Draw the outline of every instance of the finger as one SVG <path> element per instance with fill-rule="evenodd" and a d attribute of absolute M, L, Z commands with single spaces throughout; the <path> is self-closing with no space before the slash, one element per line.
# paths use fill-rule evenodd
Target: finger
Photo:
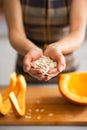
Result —
<path fill-rule="evenodd" d="M 31 68 L 29 72 L 29 73 L 36 74 L 42 74 L 42 70 L 38 68 L 37 69 L 33 68 Z"/>
<path fill-rule="evenodd" d="M 34 74 L 29 72 L 30 75 L 34 77 L 41 78 L 41 77 L 45 77 L 46 76 L 40 73 L 36 73 Z"/>
<path fill-rule="evenodd" d="M 59 73 L 58 71 L 56 74 L 46 75 L 44 79 L 44 81 L 47 81 L 53 78 L 54 77 L 56 77 Z"/>
<path fill-rule="evenodd" d="M 39 80 L 43 80 L 45 77 L 45 75 L 39 74 L 35 74 L 29 73 L 31 76 Z"/>
<path fill-rule="evenodd" d="M 56 68 L 49 70 L 48 74 L 53 74 L 58 73 L 58 69 Z"/>
<path fill-rule="evenodd" d="M 23 62 L 23 68 L 25 72 L 28 72 L 29 71 L 31 67 L 30 62 L 31 64 L 31 58 L 28 54 L 24 57 Z"/>
<path fill-rule="evenodd" d="M 42 80 L 47 81 L 49 80 L 53 77 L 47 76 Z"/>
<path fill-rule="evenodd" d="M 65 58 L 60 50 L 58 51 L 57 52 L 55 56 L 55 59 L 53 60 L 56 60 L 58 64 L 58 67 L 57 68 L 59 72 L 63 71 L 65 68 L 66 67 Z"/>
<path fill-rule="evenodd" d="M 65 63 L 65 59 L 63 55 L 60 55 L 58 58 L 58 67 L 57 67 L 59 72 L 61 72 L 65 69 L 66 65 Z"/>
<path fill-rule="evenodd" d="M 48 56 L 58 63 L 58 67 L 57 68 L 59 72 L 63 71 L 64 70 L 66 66 L 65 61 L 65 59 L 61 51 L 59 50 L 53 52 L 55 53 L 53 54 L 47 51 L 44 52 L 45 57 L 46 56 Z"/>

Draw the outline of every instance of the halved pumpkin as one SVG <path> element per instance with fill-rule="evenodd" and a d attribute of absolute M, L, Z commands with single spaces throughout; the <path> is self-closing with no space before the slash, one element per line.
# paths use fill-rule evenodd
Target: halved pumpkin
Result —
<path fill-rule="evenodd" d="M 75 103 L 82 104 L 87 104 L 87 72 L 71 72 L 73 73 L 69 73 L 61 74 L 59 75 L 58 80 L 59 89 L 62 95 L 71 101 Z"/>
<path fill-rule="evenodd" d="M 19 89 L 19 92 L 17 97 L 13 91 L 12 91 L 9 96 L 12 106 L 13 111 L 16 116 L 21 116 L 25 115 L 25 110 L 26 112 L 25 108 L 26 110 L 25 105 L 25 100 L 26 96 L 25 98 L 26 90 L 26 82 L 24 76 L 20 75 L 18 77 L 18 82 L 17 80 L 19 87 L 18 85 Z"/>
<path fill-rule="evenodd" d="M 4 115 L 8 114 L 11 109 L 11 104 L 9 98 L 9 96 L 10 92 L 15 90 L 16 93 L 18 91 L 15 89 L 16 83 L 16 78 L 17 80 L 16 73 L 15 72 L 11 74 L 10 79 L 10 84 L 8 88 L 2 93 L 4 94 L 0 94 L 0 112 L 3 116 Z"/>

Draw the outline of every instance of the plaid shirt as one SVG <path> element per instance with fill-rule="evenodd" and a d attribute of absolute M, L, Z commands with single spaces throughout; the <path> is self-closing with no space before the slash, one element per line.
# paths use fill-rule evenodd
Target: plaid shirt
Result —
<path fill-rule="evenodd" d="M 44 48 L 45 44 L 49 44 L 56 41 L 60 39 L 66 35 L 68 35 L 67 34 L 69 30 L 68 26 L 69 24 L 69 14 L 70 10 L 71 0 L 21 0 L 21 2 L 23 13 L 23 18 L 24 26 L 27 37 L 31 40 L 38 46 L 42 48 Z M 65 54 L 66 66 L 66 70 L 65 68 L 64 72 L 69 72 L 74 71 L 77 69 L 78 63 L 75 53 L 71 53 L 66 55 Z M 26 76 L 25 77 L 27 81 L 28 82 L 32 83 L 36 83 L 40 81 L 38 81 L 32 78 L 26 73 L 23 70 L 23 64 L 22 66 L 23 61 L 23 57 L 19 55 L 17 61 L 16 71 L 17 73 L 21 73 Z M 50 83 L 54 83 L 57 82 L 56 78 L 52 79 L 51 79 Z"/>
<path fill-rule="evenodd" d="M 71 0 L 21 0 L 22 7 L 23 11 L 23 16 L 25 31 L 28 38 L 29 38 L 37 44 L 39 45 L 45 43 L 47 43 L 48 44 L 58 40 L 65 35 L 68 31 L 68 29 L 66 32 L 66 27 L 68 26 L 69 22 L 69 12 L 70 4 Z"/>

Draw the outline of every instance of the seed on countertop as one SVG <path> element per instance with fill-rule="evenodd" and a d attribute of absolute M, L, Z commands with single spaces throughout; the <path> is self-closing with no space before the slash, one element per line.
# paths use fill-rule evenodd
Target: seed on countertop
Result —
<path fill-rule="evenodd" d="M 53 116 L 53 113 L 49 113 L 48 116 L 51 117 Z"/>
<path fill-rule="evenodd" d="M 28 112 L 32 112 L 32 108 L 31 110 L 29 107 Z"/>
<path fill-rule="evenodd" d="M 26 119 L 30 119 L 33 118 L 29 115 L 26 115 L 25 117 Z"/>
<path fill-rule="evenodd" d="M 43 107 L 40 111 L 40 112 L 44 112 L 44 111 Z"/>
<path fill-rule="evenodd" d="M 40 100 L 36 100 L 36 103 L 39 104 L 40 104 Z"/>
<path fill-rule="evenodd" d="M 39 112 L 40 111 L 38 107 L 36 110 L 35 108 L 35 112 Z"/>
<path fill-rule="evenodd" d="M 37 116 L 37 119 L 40 120 L 42 118 L 39 116 Z"/>

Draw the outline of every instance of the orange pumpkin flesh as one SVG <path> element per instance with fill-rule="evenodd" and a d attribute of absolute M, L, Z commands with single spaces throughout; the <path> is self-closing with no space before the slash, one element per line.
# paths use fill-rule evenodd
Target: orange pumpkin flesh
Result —
<path fill-rule="evenodd" d="M 11 91 L 14 91 L 16 83 L 16 73 L 15 72 L 11 74 L 10 79 L 10 84 L 8 88 L 7 87 L 6 92 L 5 90 L 3 94 L 0 94 L 0 112 L 3 116 L 4 115 L 8 114 L 11 109 L 11 104 L 9 99 L 9 95 Z"/>
<path fill-rule="evenodd" d="M 73 73 L 60 74 L 59 77 L 58 82 L 59 80 L 58 85 L 59 83 L 59 89 L 62 95 L 67 98 L 71 101 L 75 103 L 82 104 L 87 104 L 87 72 L 71 72 Z"/>
<path fill-rule="evenodd" d="M 9 98 L 9 94 L 13 89 L 14 91 L 14 89 L 16 85 L 17 76 L 15 72 L 11 74 L 10 79 L 10 84 L 8 88 L 7 87 L 6 91 L 4 91 L 3 95 L 2 93 L 3 99 L 3 100 L 7 100 L 5 99 Z"/>
<path fill-rule="evenodd" d="M 9 113 L 11 109 L 11 104 L 9 100 L 3 101 L 3 98 L 1 94 L 0 95 L 0 113 L 5 116 L 5 115 Z"/>
<path fill-rule="evenodd" d="M 11 92 L 9 96 L 11 103 L 13 111 L 16 116 L 21 116 L 25 115 L 25 99 L 26 87 L 26 83 L 25 78 L 21 75 L 18 76 L 18 81 L 19 87 L 18 85 L 19 89 L 19 92 L 17 97 L 14 92 Z"/>
<path fill-rule="evenodd" d="M 17 76 L 15 72 L 11 74 L 10 79 L 10 84 L 8 88 L 1 94 L 0 95 L 0 114 L 4 115 L 4 116 L 8 114 L 10 112 L 11 108 L 13 108 L 13 112 L 18 116 L 23 116 L 25 113 L 25 98 L 26 86 L 26 82 L 24 76 L 20 75 Z"/>

